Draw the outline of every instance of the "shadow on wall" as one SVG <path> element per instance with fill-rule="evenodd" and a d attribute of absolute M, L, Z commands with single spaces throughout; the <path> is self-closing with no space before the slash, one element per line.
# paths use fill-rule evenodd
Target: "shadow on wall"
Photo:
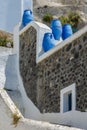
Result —
<path fill-rule="evenodd" d="M 39 111 L 30 99 L 28 98 L 24 89 L 23 83 L 22 83 L 20 75 L 18 75 L 17 68 L 18 70 L 17 66 L 18 68 L 17 63 L 18 65 L 17 60 L 17 55 L 15 54 L 11 55 L 9 55 L 8 58 L 6 65 L 5 72 L 6 81 L 5 84 L 5 88 L 7 91 L 9 95 L 13 101 L 19 109 L 24 116 L 24 117 L 32 119 L 39 120 L 41 119 L 41 115 Z"/>
<path fill-rule="evenodd" d="M 6 65 L 5 74 L 6 77 L 5 88 L 9 90 L 17 90 L 18 88 L 19 83 L 18 78 L 17 72 L 16 59 L 16 55 L 9 55 L 8 58 Z"/>

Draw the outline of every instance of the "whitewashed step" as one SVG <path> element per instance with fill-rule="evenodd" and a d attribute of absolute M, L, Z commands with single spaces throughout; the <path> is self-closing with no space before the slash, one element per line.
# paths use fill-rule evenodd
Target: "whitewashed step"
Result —
<path fill-rule="evenodd" d="M 16 90 L 11 91 L 13 90 L 7 90 L 6 88 L 6 91 L 14 103 L 23 115 L 24 115 L 24 110 L 22 98 L 20 91 Z"/>

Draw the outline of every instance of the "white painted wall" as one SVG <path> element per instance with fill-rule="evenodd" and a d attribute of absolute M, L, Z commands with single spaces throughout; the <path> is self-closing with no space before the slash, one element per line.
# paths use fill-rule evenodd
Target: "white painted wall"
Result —
<path fill-rule="evenodd" d="M 71 90 L 72 96 L 72 111 L 75 111 L 76 107 L 76 84 L 75 83 L 71 84 L 72 85 L 65 87 L 67 88 L 62 89 L 60 93 L 60 100 L 61 98 L 60 103 L 60 112 L 63 113 L 64 111 L 64 107 L 66 107 L 66 105 L 65 106 L 64 104 L 64 98 L 65 98 L 64 95 L 66 93 L 70 92 Z M 65 100 L 66 100 L 65 103 L 66 104 L 67 100 L 66 98 Z"/>
<path fill-rule="evenodd" d="M 66 112 L 62 114 L 63 113 L 47 113 L 42 115 L 42 121 L 48 121 L 52 123 L 54 122 L 55 124 L 59 123 L 57 124 L 62 124 L 67 126 L 71 126 L 84 129 L 85 130 L 87 130 L 87 112 L 73 111 L 69 111 L 71 112 Z"/>
<path fill-rule="evenodd" d="M 37 37 L 36 41 L 37 39 L 36 44 L 36 62 L 38 63 L 41 56 L 42 60 L 43 58 L 42 59 L 43 55 L 47 54 L 43 51 L 42 45 L 44 34 L 48 32 L 52 33 L 51 27 L 50 29 L 47 25 L 46 25 L 42 23 L 34 21 L 30 23 L 25 27 L 21 30 L 20 29 L 20 33 L 19 36 L 20 35 L 24 32 L 31 26 L 32 26 L 36 29 L 37 33 Z M 61 42 L 62 42 L 62 38 L 59 39 L 61 40 L 55 40 L 56 46 Z M 17 32 L 16 34 L 17 31 L 15 31 L 14 35 L 17 35 Z M 15 40 L 17 38 L 14 38 L 14 42 Z"/>
<path fill-rule="evenodd" d="M 13 34 L 13 29 L 16 24 L 20 22 L 22 17 L 23 11 L 23 10 L 28 8 L 32 10 L 32 0 L 0 0 L 0 30 L 4 30 L 8 32 L 12 32 Z"/>
<path fill-rule="evenodd" d="M 44 34 L 47 30 L 50 31 L 50 29 L 46 26 L 40 23 L 36 22 L 32 22 L 29 24 L 20 31 L 19 30 L 20 25 L 16 26 L 16 28 L 14 32 L 14 38 L 16 46 L 15 44 L 14 49 L 14 53 L 17 54 L 17 71 L 19 83 L 19 90 L 20 90 L 22 95 L 23 101 L 25 108 L 25 117 L 37 120 L 47 121 L 53 123 L 57 123 L 67 125 L 74 126 L 80 128 L 82 128 L 86 130 L 87 128 L 87 122 L 86 124 L 87 118 L 87 112 L 80 112 L 73 109 L 72 111 L 63 113 L 51 113 L 41 114 L 39 111 L 34 105 L 31 101 L 27 96 L 25 91 L 24 88 L 22 81 L 22 78 L 20 77 L 19 66 L 19 35 L 20 35 L 26 31 L 30 26 L 33 26 L 37 31 L 37 48 L 38 46 L 38 45 L 42 43 L 41 39 L 39 39 L 43 36 L 40 37 L 40 35 L 43 35 L 39 33 L 40 30 L 44 30 Z M 43 57 L 38 57 L 40 58 L 35 60 L 39 62 L 40 62 L 57 51 L 65 45 L 69 44 L 71 42 L 86 32 L 87 32 L 87 26 L 85 27 L 78 32 L 73 35 L 69 38 L 67 39 L 63 42 L 59 44 L 55 47 L 43 55 L 41 56 Z M 37 50 L 37 54 L 39 52 L 38 48 Z M 18 31 L 16 30 L 17 28 L 18 30 Z M 46 30 L 45 29 L 46 27 Z M 75 106 L 74 107 L 75 109 Z"/>
<path fill-rule="evenodd" d="M 6 63 L 8 59 L 8 54 L 9 56 L 12 52 L 12 48 L 10 48 L 0 47 L 0 88 L 3 88 L 5 84 L 6 79 L 5 72 Z"/>
<path fill-rule="evenodd" d="M 81 29 L 77 32 L 75 33 L 71 36 L 65 40 L 63 41 L 59 44 L 56 45 L 58 46 L 56 46 L 49 51 L 48 51 L 39 57 L 37 63 L 38 63 L 50 56 L 57 51 L 62 48 L 66 45 L 70 44 L 70 43 L 82 35 L 87 32 L 87 25 Z M 72 58 L 72 57 L 71 56 L 71 58 Z"/>
<path fill-rule="evenodd" d="M 39 111 L 36 107 L 27 96 L 23 85 L 22 79 L 20 75 L 19 66 L 19 36 L 20 28 L 21 24 L 20 24 L 16 25 L 16 27 L 14 29 L 14 47 L 13 52 L 16 56 L 16 63 L 15 61 L 16 70 L 15 70 L 18 76 L 19 85 L 18 88 L 20 90 L 22 97 L 24 108 L 24 116 L 32 119 L 39 120 L 42 118 L 40 117 L 41 115 Z M 24 29 L 26 30 L 27 25 Z"/>
<path fill-rule="evenodd" d="M 23 0 L 23 10 L 28 9 L 34 10 L 33 9 L 33 0 Z"/>
<path fill-rule="evenodd" d="M 72 128 L 64 126 L 58 125 L 53 125 L 49 123 L 39 121 L 29 120 L 31 119 L 26 119 L 22 116 L 20 112 L 9 97 L 5 90 L 1 89 L 0 90 L 0 130 L 55 130 L 53 129 L 58 130 L 82 130 L 80 129 Z M 17 125 L 15 126 L 13 123 L 14 116 L 12 115 L 16 114 L 19 118 L 20 116 L 20 120 L 19 120 Z"/>
<path fill-rule="evenodd" d="M 57 123 L 76 126 L 79 127 L 86 129 L 87 129 L 87 122 L 86 124 L 87 118 L 87 112 L 79 112 L 77 111 L 67 112 L 63 114 L 61 113 L 53 113 L 41 114 L 39 111 L 27 96 L 23 86 L 22 80 L 20 76 L 19 67 L 19 25 L 17 29 L 15 32 L 15 42 L 14 53 L 16 58 L 17 59 L 13 60 L 15 65 L 15 74 L 17 71 L 18 79 L 18 88 L 21 92 L 25 109 L 25 116 L 32 119 L 38 120 L 49 121 L 47 122 Z M 28 130 L 28 129 L 35 130 L 39 129 L 38 130 L 54 129 L 54 125 L 50 125 L 47 123 L 45 124 L 41 122 L 37 122 L 29 120 L 22 120 L 18 126 L 19 127 L 14 128 L 14 126 L 10 124 L 12 124 L 12 118 L 11 116 L 14 108 L 10 99 L 5 95 L 3 100 L 0 95 L 0 105 L 1 103 L 0 112 L 0 129 L 3 130 L 7 129 L 11 130 L 15 129 L 22 130 L 23 129 Z M 12 31 L 15 24 L 19 22 L 21 18 L 23 9 L 29 6 L 26 6 L 28 1 L 27 0 L 25 5 L 24 3 L 23 5 L 24 1 L 20 1 L 16 0 L 15 1 L 9 0 L 6 1 L 4 0 L 0 2 L 0 29 L 2 29 L 8 31 Z M 87 31 L 87 25 L 85 28 L 80 31 L 79 32 L 63 42 L 59 45 L 54 48 L 41 57 L 40 58 L 38 62 L 42 61 L 43 60 L 54 53 L 55 52 L 60 48 L 67 44 L 68 44 L 73 40 Z M 26 29 L 32 25 L 36 29 L 38 34 L 37 37 L 37 46 L 41 44 L 42 40 L 41 41 L 42 37 L 41 35 L 45 33 L 46 31 L 50 31 L 50 29 L 46 26 L 40 23 L 34 22 L 32 22 L 32 23 L 28 25 L 22 30 L 21 30 L 20 34 L 27 30 Z M 55 129 L 66 130 L 70 129 L 71 128 L 58 126 Z M 11 106 L 13 109 L 11 110 L 10 111 Z M 39 51 L 40 50 L 37 50 L 37 54 Z M 38 32 L 41 30 L 41 33 Z M 11 87 L 10 84 L 9 87 Z M 5 99 L 5 104 L 4 102 Z M 17 87 L 16 85 L 15 87 Z M 13 73 L 14 75 L 14 72 Z"/>
<path fill-rule="evenodd" d="M 6 89 L 13 90 L 17 90 L 18 88 L 19 83 L 18 78 L 17 72 L 16 69 L 17 71 L 16 64 L 16 60 L 17 56 L 15 55 L 10 55 L 9 54 L 8 59 L 6 63 L 5 72 L 6 79 L 4 88 L 5 86 Z"/>
<path fill-rule="evenodd" d="M 25 27 L 21 30 L 20 29 L 20 34 L 18 35 L 20 35 L 24 32 L 31 26 L 32 26 L 36 29 L 37 33 L 37 37 L 36 41 L 37 39 L 36 44 L 36 62 L 38 62 L 38 60 L 40 56 L 40 55 L 44 53 L 42 48 L 42 44 L 43 38 L 45 33 L 50 32 L 52 32 L 52 30 L 47 26 L 45 24 L 34 21 L 30 23 Z M 15 33 L 14 34 L 15 36 Z M 15 41 L 15 38 L 14 39 Z"/>

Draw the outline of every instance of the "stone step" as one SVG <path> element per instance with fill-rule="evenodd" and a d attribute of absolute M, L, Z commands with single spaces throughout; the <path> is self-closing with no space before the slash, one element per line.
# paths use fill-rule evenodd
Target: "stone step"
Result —
<path fill-rule="evenodd" d="M 21 94 L 19 90 L 11 90 L 5 89 L 8 94 L 9 95 L 11 99 L 20 111 L 22 114 L 23 116 L 24 114 L 24 110 L 22 98 Z"/>

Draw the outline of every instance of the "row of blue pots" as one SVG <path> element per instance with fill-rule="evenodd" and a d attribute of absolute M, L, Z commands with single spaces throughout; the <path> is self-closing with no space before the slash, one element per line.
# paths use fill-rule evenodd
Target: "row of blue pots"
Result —
<path fill-rule="evenodd" d="M 64 40 L 71 35 L 72 35 L 72 29 L 70 25 L 71 24 L 66 24 L 62 27 L 61 21 L 59 20 L 52 20 L 51 25 L 52 32 L 54 36 L 55 40 L 59 40 L 61 36 L 63 40 Z M 31 10 L 24 10 L 22 21 L 23 26 L 25 26 L 30 22 L 34 20 L 34 18 L 33 14 Z"/>
<path fill-rule="evenodd" d="M 51 25 L 52 32 L 54 36 L 55 40 L 59 40 L 61 36 L 63 40 L 64 40 L 73 34 L 72 28 L 70 24 L 66 24 L 62 27 L 61 21 L 59 20 L 52 20 Z"/>
<path fill-rule="evenodd" d="M 52 20 L 51 25 L 52 33 L 45 33 L 43 40 L 43 45 L 42 43 L 43 47 L 43 48 L 45 52 L 49 50 L 55 46 L 56 45 L 56 41 L 54 40 L 60 40 L 61 36 L 63 40 L 64 40 L 73 34 L 72 29 L 70 24 L 66 24 L 62 27 L 61 21 L 59 20 Z M 34 18 L 33 14 L 31 10 L 24 10 L 23 16 L 22 19 L 22 25 L 25 26 L 29 23 L 34 20 Z"/>
<path fill-rule="evenodd" d="M 61 21 L 59 20 L 52 20 L 51 25 L 52 33 L 45 33 L 44 35 L 43 42 L 42 47 L 43 45 L 43 49 L 45 52 L 49 50 L 55 46 L 56 44 L 56 40 L 60 40 L 61 36 L 63 40 L 67 39 L 69 37 L 73 34 L 72 28 L 70 24 L 66 24 L 62 27 Z"/>

